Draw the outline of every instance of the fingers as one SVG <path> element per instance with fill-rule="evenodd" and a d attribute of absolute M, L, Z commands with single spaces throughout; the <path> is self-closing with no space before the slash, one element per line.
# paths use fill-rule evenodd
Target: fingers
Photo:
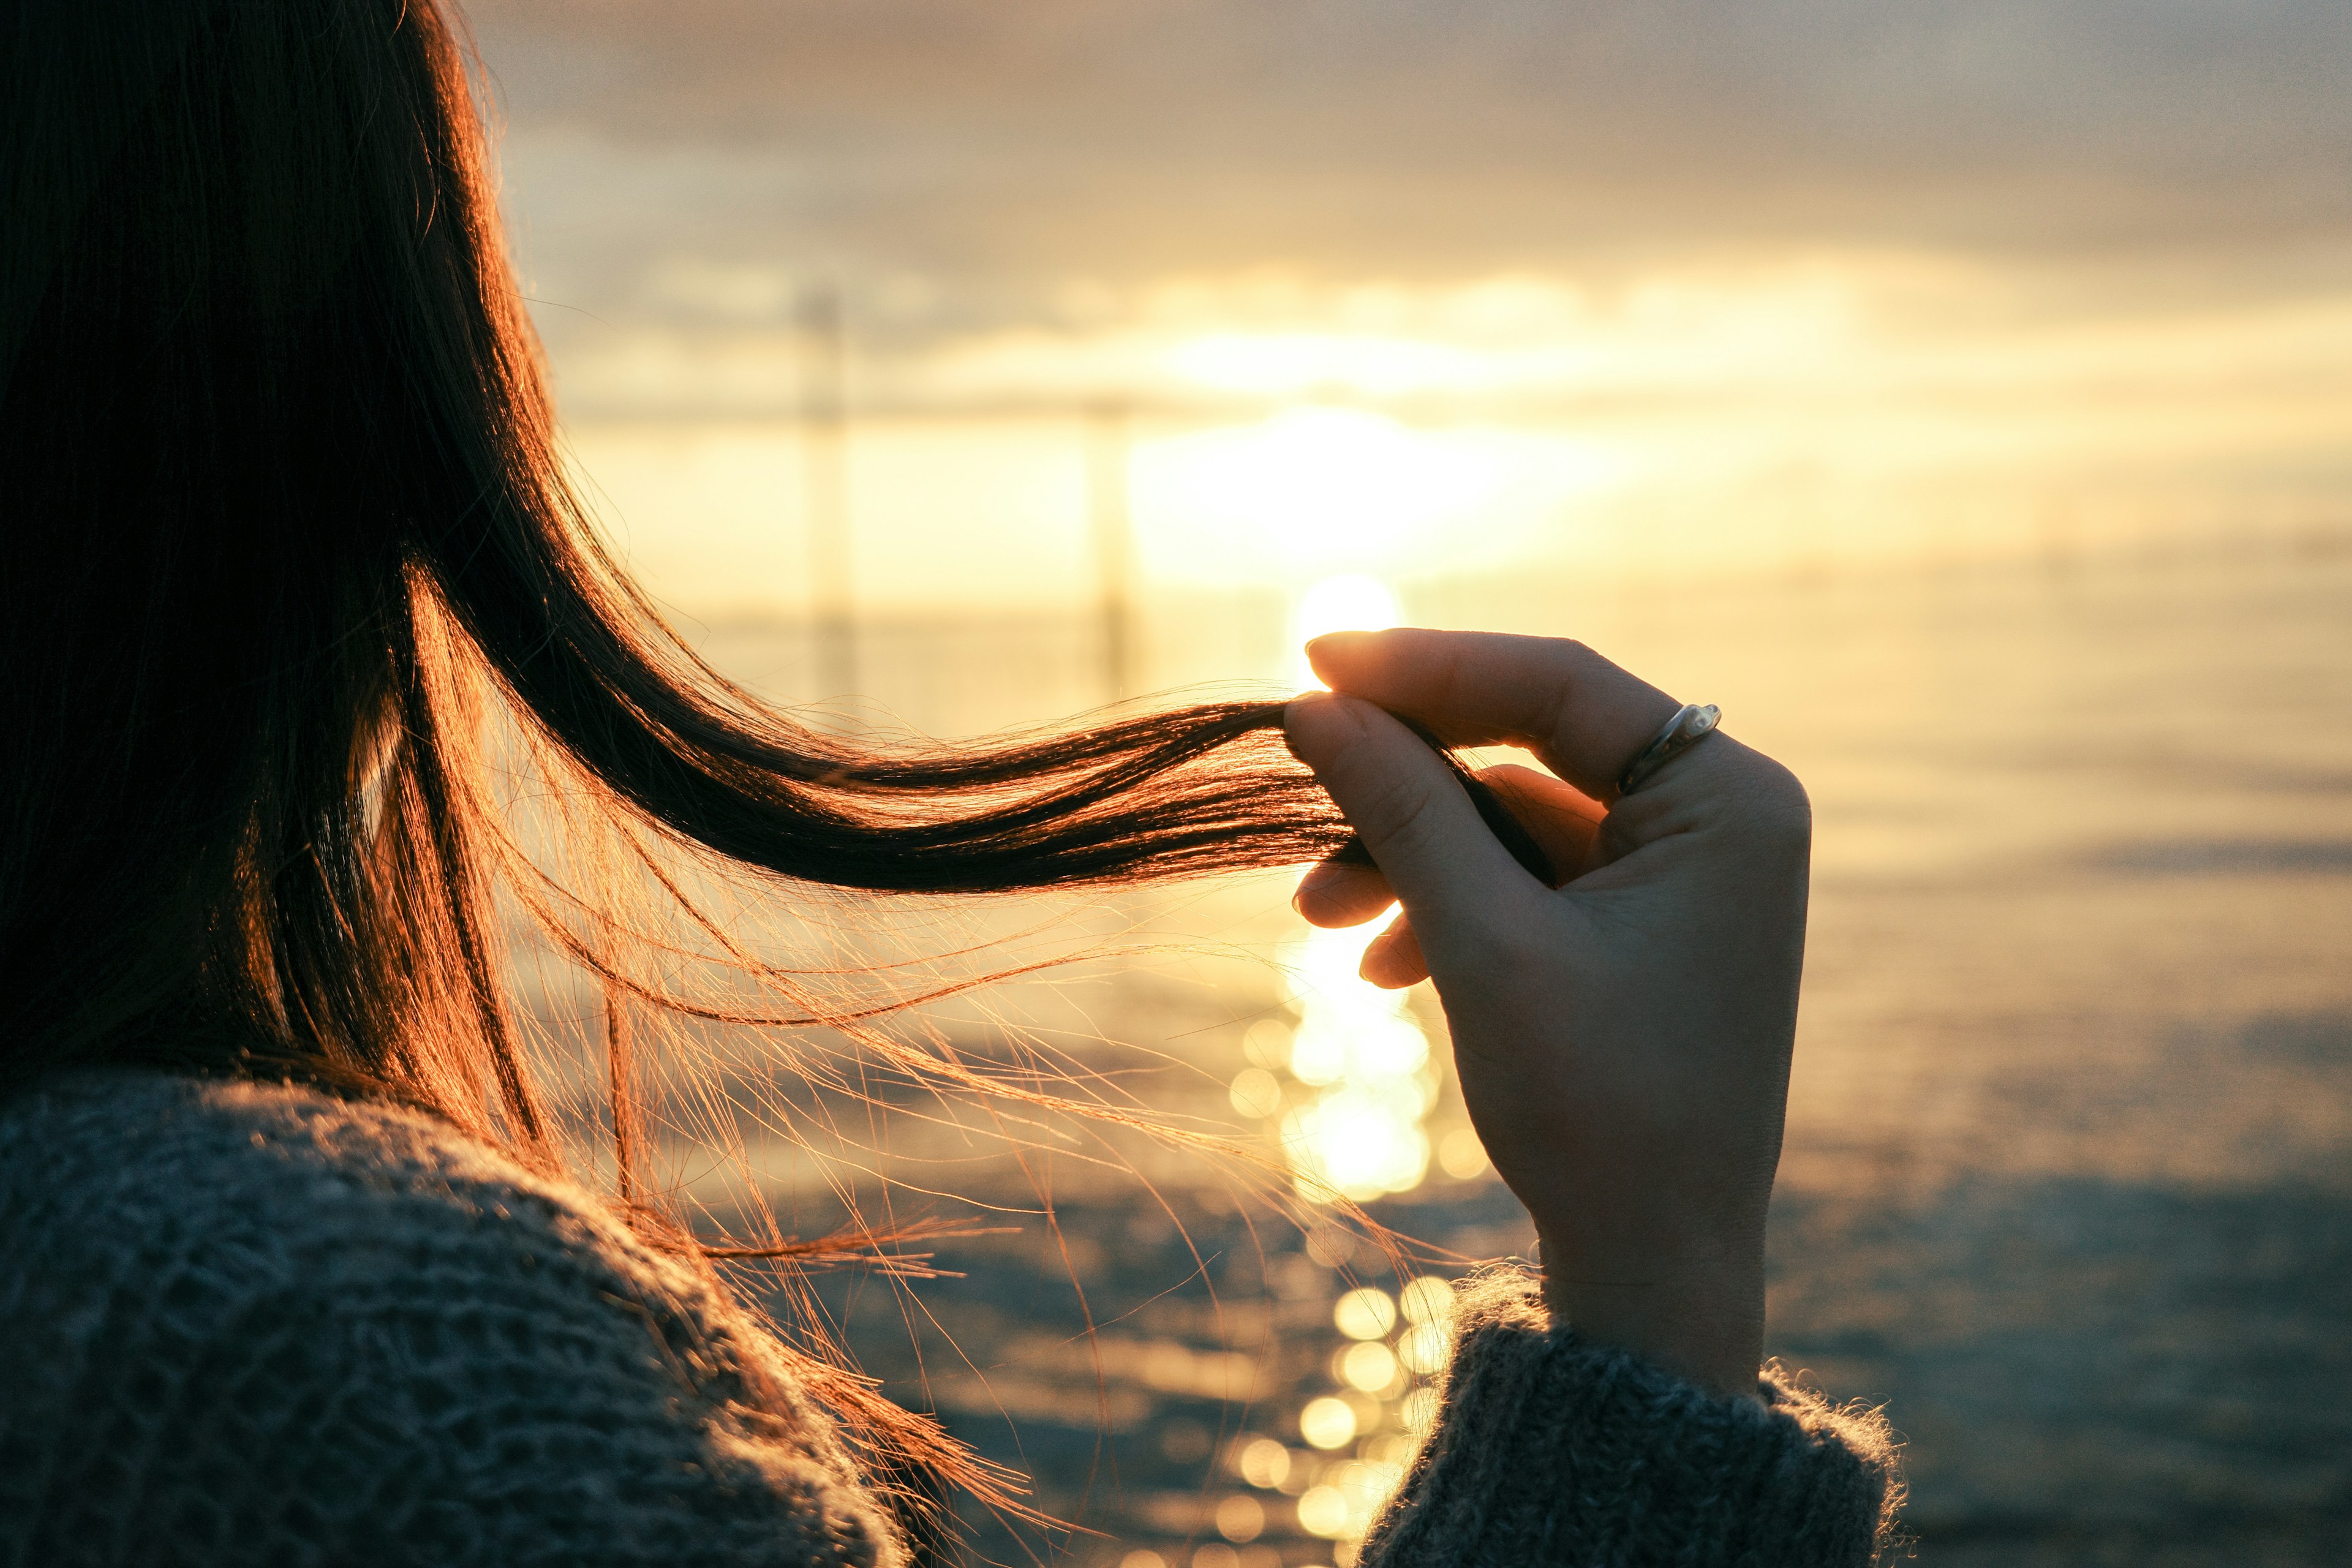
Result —
<path fill-rule="evenodd" d="M 1310 924 L 1327 929 L 1358 925 L 1394 905 L 1396 898 L 1384 875 L 1375 868 L 1328 859 L 1316 864 L 1303 875 L 1293 898 L 1293 908 Z"/>
<path fill-rule="evenodd" d="M 1561 781 L 1518 764 L 1497 764 L 1478 773 L 1537 840 L 1564 882 L 1573 879 L 1590 862 L 1605 807 Z M 1297 906 L 1312 923 L 1327 926 L 1357 925 L 1384 910 L 1394 900 L 1385 877 L 1363 868 L 1326 861 L 1312 868 L 1302 880 Z M 1402 913 L 1366 947 L 1360 963 L 1360 977 L 1382 989 L 1406 989 L 1430 977 L 1430 972 L 1409 915 Z M 1318 883 L 1318 912 L 1346 910 L 1346 918 L 1317 918 L 1305 902 L 1309 881 Z"/>
<path fill-rule="evenodd" d="M 1556 871 L 1558 883 L 1571 880 L 1588 867 L 1605 807 L 1559 780 L 1521 765 L 1506 763 L 1481 769 L 1478 773 L 1535 839 Z M 1393 906 L 1397 899 L 1385 876 L 1375 868 L 1328 858 L 1307 868 L 1294 892 L 1293 907 L 1309 924 L 1327 929 L 1354 926 L 1374 918 Z"/>
<path fill-rule="evenodd" d="M 1390 631 L 1334 633 L 1313 640 L 1307 649 L 1315 670 L 1332 689 L 1412 716 L 1454 742 L 1505 741 L 1526 745 L 1564 779 L 1597 799 L 1613 796 L 1615 781 L 1681 706 L 1675 700 L 1573 641 L 1491 634 L 1402 629 Z"/>
<path fill-rule="evenodd" d="M 1559 778 L 1517 764 L 1504 763 L 1479 770 L 1478 776 L 1490 786 L 1538 844 L 1554 868 L 1558 884 L 1572 880 L 1588 866 L 1606 807 Z"/>
<path fill-rule="evenodd" d="M 1362 839 L 1396 896 L 1422 922 L 1423 931 L 1471 931 L 1486 928 L 1515 889 L 1528 893 L 1538 888 L 1482 822 L 1469 799 L 1439 757 L 1393 718 L 1363 701 L 1319 693 L 1296 700 L 1286 712 L 1286 731 L 1291 748 L 1315 773 Z"/>
<path fill-rule="evenodd" d="M 1430 972 L 1409 917 L 1402 914 L 1369 943 L 1360 963 L 1360 977 L 1375 985 L 1386 989 L 1405 989 L 1429 977 Z"/>

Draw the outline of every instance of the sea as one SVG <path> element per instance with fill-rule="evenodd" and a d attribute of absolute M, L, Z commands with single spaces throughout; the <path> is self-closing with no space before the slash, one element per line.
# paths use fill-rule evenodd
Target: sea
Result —
<path fill-rule="evenodd" d="M 1720 704 L 1726 729 L 1788 763 L 1810 788 L 1817 824 L 1808 956 L 1786 1143 L 1771 1223 L 1767 1351 L 1832 1397 L 1882 1407 L 1905 1445 L 1906 1557 L 1939 1568 L 2310 1564 L 2352 1562 L 2352 531 L 2311 529 L 1960 559 L 1408 581 L 1394 585 L 1404 620 L 1578 637 L 1680 697 Z M 1350 1568 L 1357 1537 L 1428 1419 L 1452 1279 L 1532 1246 L 1524 1216 L 1465 1138 L 1438 1005 L 1423 989 L 1386 1011 L 1287 913 L 1284 876 L 1157 893 L 1020 904 L 926 927 L 944 944 L 980 931 L 1027 955 L 1049 927 L 1111 945 L 929 1014 L 939 1036 L 1096 1074 L 1123 1105 L 1234 1140 L 1244 1158 L 1117 1127 L 1102 1132 L 934 1109 L 880 1091 L 908 1131 L 863 1144 L 899 1196 L 889 1207 L 963 1231 L 919 1243 L 920 1279 L 854 1266 L 816 1275 L 793 1311 L 818 1310 L 884 1389 L 1024 1479 L 1046 1525 L 957 1510 L 974 1560 L 1127 1568 Z M 861 700 L 814 710 L 835 726 L 960 738 L 1055 721 L 1122 695 L 1274 693 L 1297 679 L 1278 595 L 1136 601 L 1126 664 L 1114 667 L 1090 616 L 912 615 L 861 626 L 853 652 Z M 813 702 L 819 657 L 804 627 L 751 618 L 686 626 L 714 664 L 782 702 Z M 1282 1175 L 1306 1166 L 1345 1181 L 1399 1243 L 1381 1247 Z M 775 1162 L 779 1213 L 821 1218 L 806 1161 Z"/>

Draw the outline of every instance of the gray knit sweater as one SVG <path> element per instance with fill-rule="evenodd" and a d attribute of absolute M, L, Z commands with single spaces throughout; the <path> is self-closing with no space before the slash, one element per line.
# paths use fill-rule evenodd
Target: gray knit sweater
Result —
<path fill-rule="evenodd" d="M 125 1071 L 66 1079 L 0 1106 L 0 1564 L 244 1564 L 883 1568 L 905 1558 L 889 1521 L 768 1342 L 693 1269 L 647 1249 L 584 1193 L 536 1176 L 426 1116 L 283 1088 L 213 1084 Z M 1892 1463 L 1884 1426 L 1767 1380 L 1769 1409 L 1717 1400 L 1641 1363 L 1552 1331 L 1524 1277 L 1491 1279 L 1470 1294 L 1444 1415 L 1361 1559 L 1367 1568 L 1440 1564 L 1866 1564 L 1891 1518 Z"/>

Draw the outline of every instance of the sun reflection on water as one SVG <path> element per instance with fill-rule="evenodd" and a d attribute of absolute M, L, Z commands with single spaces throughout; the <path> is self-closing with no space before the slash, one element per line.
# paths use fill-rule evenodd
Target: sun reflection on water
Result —
<path fill-rule="evenodd" d="M 1290 1037 L 1288 1068 L 1294 1079 L 1315 1093 L 1285 1112 L 1279 1136 L 1295 1170 L 1301 1194 L 1311 1197 L 1333 1189 L 1359 1202 L 1420 1186 L 1429 1169 L 1433 1149 L 1423 1122 L 1437 1099 L 1427 1037 L 1407 1007 L 1405 993 L 1377 990 L 1356 976 L 1363 951 L 1378 926 L 1369 925 L 1349 930 L 1307 931 L 1284 947 L 1284 961 L 1300 981 L 1300 1018 Z"/>
<path fill-rule="evenodd" d="M 1244 1066 L 1229 1090 L 1235 1110 L 1274 1125 L 1301 1192 L 1310 1201 L 1329 1201 L 1335 1193 L 1360 1201 L 1411 1191 L 1441 1162 L 1452 1174 L 1464 1159 L 1436 1161 L 1425 1122 L 1439 1096 L 1430 1040 L 1409 1007 L 1406 993 L 1380 990 L 1360 980 L 1357 969 L 1378 922 L 1349 930 L 1303 931 L 1281 948 L 1282 961 L 1296 981 L 1297 1020 L 1261 1019 L 1244 1037 Z M 1331 1324 L 1341 1337 L 1324 1372 L 1328 1381 L 1297 1410 L 1299 1447 L 1245 1433 L 1227 1450 L 1226 1468 L 1253 1489 L 1291 1496 L 1289 1514 L 1303 1533 L 1329 1542 L 1333 1563 L 1346 1568 L 1437 1412 L 1436 1381 L 1450 1356 L 1454 1295 L 1448 1281 L 1430 1275 L 1407 1281 L 1396 1295 L 1367 1283 L 1341 1291 L 1331 1304 Z"/>
<path fill-rule="evenodd" d="M 1295 982 L 1295 1018 L 1263 1018 L 1244 1035 L 1244 1065 L 1228 1089 L 1236 1113 L 1268 1124 L 1280 1141 L 1300 1194 L 1311 1202 L 1377 1199 L 1419 1188 L 1435 1165 L 1457 1179 L 1473 1179 L 1485 1166 L 1474 1135 L 1461 1127 L 1434 1139 L 1426 1123 L 1440 1097 L 1430 1037 L 1409 1005 L 1409 993 L 1375 988 L 1359 976 L 1362 955 L 1381 921 L 1349 930 L 1304 930 L 1281 946 L 1279 959 Z M 1303 1533 L 1328 1542 L 1333 1563 L 1347 1568 L 1437 1411 L 1436 1386 L 1451 1351 L 1452 1288 L 1432 1276 L 1410 1281 L 1395 1297 L 1369 1284 L 1344 1290 L 1332 1305 L 1332 1324 L 1343 1338 L 1327 1365 L 1325 1390 L 1305 1400 L 1295 1416 L 1300 1448 L 1246 1433 L 1229 1448 L 1225 1466 L 1253 1489 L 1290 1497 L 1289 1516 Z M 1297 642 L 1334 630 L 1379 628 L 1397 623 L 1397 604 L 1390 588 L 1373 576 L 1349 575 L 1323 579 L 1300 596 L 1292 617 Z M 1222 1508 L 1216 1523 L 1228 1542 L 1255 1538 L 1229 1529 Z M 1219 1568 L 1226 1557 L 1194 1553 L 1192 1568 Z M 1234 1548 L 1212 1542 L 1202 1552 L 1234 1554 Z"/>

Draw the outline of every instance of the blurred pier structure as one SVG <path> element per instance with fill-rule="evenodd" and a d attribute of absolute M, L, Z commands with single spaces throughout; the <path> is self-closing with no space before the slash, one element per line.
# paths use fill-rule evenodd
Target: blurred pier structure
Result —
<path fill-rule="evenodd" d="M 809 621 L 814 650 L 814 672 L 823 699 L 836 700 L 855 695 L 858 687 L 854 537 L 849 488 L 847 340 L 842 296 L 827 285 L 811 289 L 802 300 L 800 313 L 803 374 L 799 405 L 807 553 Z"/>
<path fill-rule="evenodd" d="M 1122 399 L 1103 399 L 1089 405 L 1086 416 L 1090 523 L 1099 588 L 1099 616 L 1104 695 L 1113 703 L 1135 694 L 1135 576 L 1130 498 L 1130 446 L 1128 406 Z"/>

